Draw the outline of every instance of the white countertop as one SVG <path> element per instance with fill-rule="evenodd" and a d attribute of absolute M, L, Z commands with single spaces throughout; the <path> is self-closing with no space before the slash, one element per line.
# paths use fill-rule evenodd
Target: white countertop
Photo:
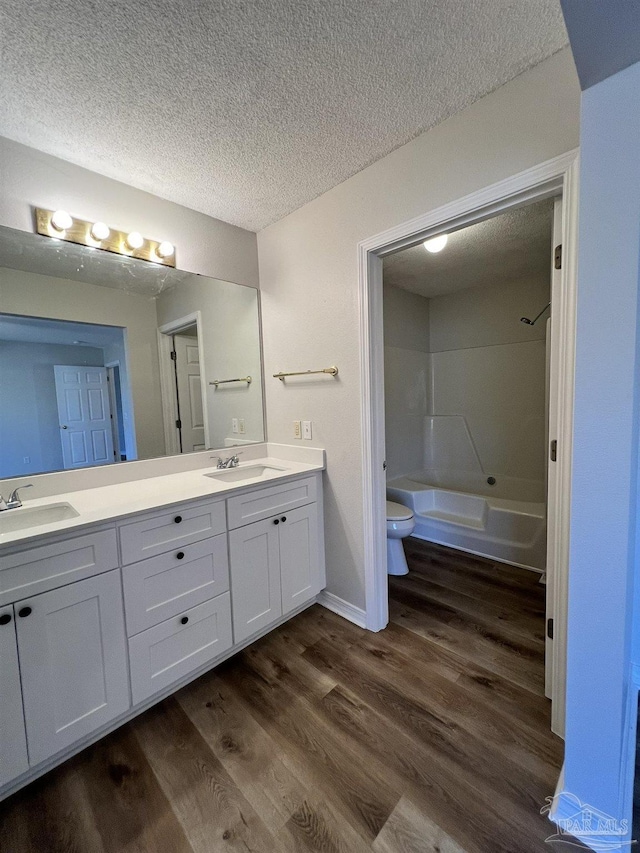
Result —
<path fill-rule="evenodd" d="M 288 478 L 323 470 L 324 462 L 305 462 L 269 456 L 249 460 L 230 470 L 236 471 L 255 466 L 272 466 L 280 470 L 265 473 L 263 477 L 251 481 L 227 482 L 205 475 L 211 473 L 221 473 L 213 466 L 76 491 L 23 501 L 23 507 L 6 511 L 7 515 L 53 504 L 68 503 L 80 514 L 76 517 L 4 533 L 0 532 L 0 550 L 5 546 L 27 543 L 44 536 L 70 531 L 91 524 L 105 523 L 131 515 L 180 503 L 210 497 L 224 498 L 234 493 L 271 485 Z"/>

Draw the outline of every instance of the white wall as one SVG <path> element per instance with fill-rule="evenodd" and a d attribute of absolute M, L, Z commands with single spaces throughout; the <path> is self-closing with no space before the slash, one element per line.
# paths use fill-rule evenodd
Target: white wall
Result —
<path fill-rule="evenodd" d="M 568 640 L 568 662 L 565 788 L 584 802 L 620 818 L 630 818 L 624 811 L 622 770 L 633 749 L 637 710 L 630 666 L 640 664 L 640 631 L 637 608 L 633 614 L 634 587 L 637 583 L 636 535 L 639 401 L 638 396 L 638 291 L 640 271 L 640 159 L 637 148 L 640 137 L 640 63 L 586 90 L 582 99 L 576 386 L 575 402 Z M 635 620 L 635 658 L 630 656 L 632 616 Z M 633 734 L 624 747 L 628 731 Z"/>
<path fill-rule="evenodd" d="M 264 338 L 267 412 L 269 439 L 280 442 L 292 442 L 292 421 L 302 418 L 314 421 L 314 443 L 326 447 L 328 463 L 325 504 L 328 590 L 357 606 L 364 607 L 361 438 L 357 274 L 357 242 L 574 148 L 578 143 L 579 115 L 579 88 L 570 52 L 562 51 L 258 234 Z M 269 377 L 277 370 L 319 368 L 335 364 L 340 368 L 340 377 L 282 383 Z"/>
<path fill-rule="evenodd" d="M 385 381 L 385 420 L 387 477 L 392 478 L 424 468 L 424 420 L 430 409 L 429 300 L 419 295 L 391 286 L 384 286 L 384 359 Z"/>
<path fill-rule="evenodd" d="M 125 328 L 129 370 L 129 381 L 133 406 L 138 459 L 144 459 L 164 455 L 165 449 L 161 402 L 157 340 L 157 321 L 155 299 L 121 290 L 0 267 L 0 307 L 3 312 L 14 314 L 101 324 Z"/>
<path fill-rule="evenodd" d="M 258 288 L 258 268 L 256 238 L 254 233 L 188 209 L 61 160 L 0 137 L 0 224 L 29 232 L 34 230 L 33 206 L 51 209 L 65 209 L 74 216 L 89 220 L 101 220 L 120 230 L 135 230 L 152 239 L 168 240 L 175 245 L 177 266 L 181 269 Z"/>
<path fill-rule="evenodd" d="M 18 342 L 0 340 L 0 462 L 0 478 L 63 469 L 63 463 L 54 373 L 54 365 L 78 365 L 101 366 L 105 363 L 103 350 L 95 347 Z"/>

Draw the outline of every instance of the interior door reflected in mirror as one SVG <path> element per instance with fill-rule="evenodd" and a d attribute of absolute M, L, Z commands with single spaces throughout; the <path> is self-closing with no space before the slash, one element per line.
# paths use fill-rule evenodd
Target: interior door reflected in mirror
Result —
<path fill-rule="evenodd" d="M 0 479 L 73 468 L 94 466 L 264 441 L 264 429 L 258 293 L 255 289 L 5 228 L 0 228 Z"/>

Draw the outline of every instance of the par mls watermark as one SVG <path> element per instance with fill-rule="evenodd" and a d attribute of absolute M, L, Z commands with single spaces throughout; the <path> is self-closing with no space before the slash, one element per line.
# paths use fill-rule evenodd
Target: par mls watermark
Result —
<path fill-rule="evenodd" d="M 629 839 L 629 821 L 619 820 L 581 801 L 574 794 L 564 791 L 547 798 L 540 814 L 552 815 L 557 830 L 545 840 L 551 845 L 555 842 L 560 842 L 564 845 L 582 849 L 586 843 L 590 849 L 601 852 L 609 851 L 626 851 L 638 842 Z M 559 809 L 560 802 L 563 808 Z"/>

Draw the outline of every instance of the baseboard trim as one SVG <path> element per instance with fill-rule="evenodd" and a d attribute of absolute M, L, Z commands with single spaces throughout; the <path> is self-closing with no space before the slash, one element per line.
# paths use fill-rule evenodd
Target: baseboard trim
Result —
<path fill-rule="evenodd" d="M 317 597 L 317 603 L 362 628 L 366 628 L 366 611 L 352 604 L 332 593 L 324 590 Z"/>

